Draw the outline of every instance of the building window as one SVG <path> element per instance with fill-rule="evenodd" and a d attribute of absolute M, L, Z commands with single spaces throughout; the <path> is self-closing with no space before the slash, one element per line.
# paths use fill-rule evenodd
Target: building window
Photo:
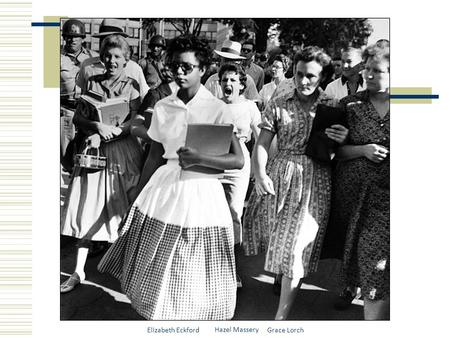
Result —
<path fill-rule="evenodd" d="M 209 42 L 211 43 L 215 43 L 216 41 L 216 32 L 206 31 L 201 31 L 199 35 L 199 37 L 205 39 Z"/>
<path fill-rule="evenodd" d="M 99 24 L 93 24 L 93 32 L 91 33 L 95 34 L 99 33 Z"/>
<path fill-rule="evenodd" d="M 91 34 L 91 25 L 90 23 L 86 23 L 84 24 L 85 28 L 85 33 L 87 34 Z"/>
<path fill-rule="evenodd" d="M 170 40 L 171 39 L 172 39 L 182 34 L 179 31 L 175 30 L 171 30 L 167 29 L 166 31 L 165 29 L 164 36 L 165 38 Z"/>

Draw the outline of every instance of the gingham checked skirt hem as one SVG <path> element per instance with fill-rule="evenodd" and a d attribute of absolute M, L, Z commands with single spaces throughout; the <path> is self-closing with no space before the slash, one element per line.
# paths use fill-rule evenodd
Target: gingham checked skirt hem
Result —
<path fill-rule="evenodd" d="M 233 231 L 231 218 L 222 187 L 217 179 L 196 179 L 180 180 L 179 167 L 169 165 L 161 168 L 155 173 L 130 210 L 120 237 L 111 247 L 100 262 L 98 267 L 101 272 L 108 272 L 120 280 L 124 293 L 128 296 L 137 312 L 145 318 L 155 320 L 225 320 L 233 317 L 236 300 L 236 283 L 233 247 Z M 202 214 L 191 214 L 192 209 L 198 213 L 199 202 L 203 210 Z"/>

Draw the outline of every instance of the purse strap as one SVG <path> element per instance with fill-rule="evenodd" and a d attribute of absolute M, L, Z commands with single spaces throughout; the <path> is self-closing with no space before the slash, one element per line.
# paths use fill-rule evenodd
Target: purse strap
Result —
<path fill-rule="evenodd" d="M 83 155 L 87 155 L 87 151 L 90 149 L 95 149 L 96 151 L 96 156 L 98 157 L 100 156 L 100 152 L 99 147 L 92 147 L 92 146 L 88 144 L 87 140 L 85 140 L 85 147 L 83 151 Z"/>

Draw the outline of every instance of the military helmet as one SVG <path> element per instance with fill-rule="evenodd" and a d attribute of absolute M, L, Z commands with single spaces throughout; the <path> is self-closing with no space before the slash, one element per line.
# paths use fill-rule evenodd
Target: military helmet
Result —
<path fill-rule="evenodd" d="M 65 36 L 69 37 L 80 37 L 85 38 L 86 34 L 85 33 L 85 28 L 84 23 L 79 20 L 75 19 L 70 19 L 66 21 L 65 22 L 62 29 L 62 36 L 65 37 Z"/>
<path fill-rule="evenodd" d="M 158 46 L 162 46 L 160 47 L 166 48 L 166 43 L 164 37 L 160 35 L 154 35 L 150 40 L 148 45 L 149 47 L 153 45 Z"/>

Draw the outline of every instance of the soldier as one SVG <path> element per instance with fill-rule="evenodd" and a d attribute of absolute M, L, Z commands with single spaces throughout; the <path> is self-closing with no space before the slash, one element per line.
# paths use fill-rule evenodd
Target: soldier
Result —
<path fill-rule="evenodd" d="M 62 49 L 60 61 L 60 89 L 61 109 L 60 113 L 61 117 L 61 156 L 63 167 L 70 172 L 72 166 L 63 159 L 69 142 L 74 138 L 75 130 L 72 122 L 77 100 L 80 96 L 81 90 L 76 84 L 76 79 L 79 72 L 81 63 L 85 60 L 98 55 L 98 54 L 82 46 L 83 41 L 85 37 L 85 28 L 83 22 L 75 19 L 70 19 L 64 22 L 62 30 L 62 36 L 64 41 L 64 45 Z"/>
<path fill-rule="evenodd" d="M 163 60 L 163 52 L 166 48 L 166 42 L 163 36 L 159 35 L 155 35 L 150 39 L 148 47 L 150 51 L 147 56 L 147 57 L 140 60 L 139 63 L 144 73 L 145 78 L 150 89 L 154 89 L 160 85 L 162 81 L 162 77 L 161 72 L 164 67 Z"/>

